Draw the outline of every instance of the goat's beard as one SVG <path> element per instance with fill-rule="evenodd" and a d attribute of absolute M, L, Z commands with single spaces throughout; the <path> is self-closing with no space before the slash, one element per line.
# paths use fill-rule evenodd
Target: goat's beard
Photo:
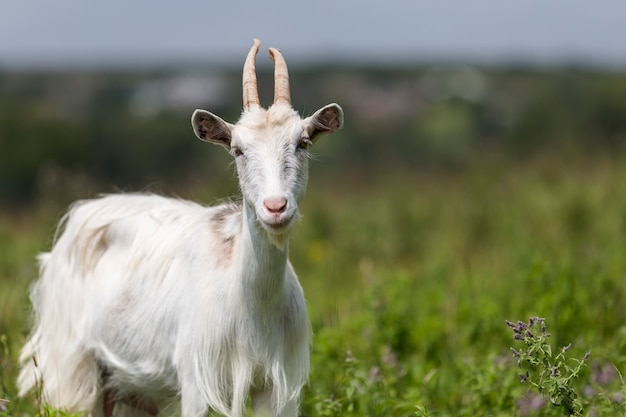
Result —
<path fill-rule="evenodd" d="M 299 221 L 301 217 L 299 212 L 297 210 L 292 218 L 282 226 L 278 228 L 274 228 L 271 226 L 265 223 L 257 217 L 257 222 L 266 234 L 270 242 L 280 250 L 285 250 L 291 233 L 291 231 L 295 222 Z"/>

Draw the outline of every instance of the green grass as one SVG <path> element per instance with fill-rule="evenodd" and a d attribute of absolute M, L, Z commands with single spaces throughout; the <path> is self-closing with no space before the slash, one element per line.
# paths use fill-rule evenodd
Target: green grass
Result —
<path fill-rule="evenodd" d="M 457 172 L 381 173 L 377 182 L 366 184 L 335 178 L 330 181 L 315 180 L 315 172 L 302 208 L 304 222 L 296 228 L 290 254 L 304 287 L 315 332 L 312 356 L 312 371 L 301 409 L 303 416 L 568 416 L 568 409 L 547 391 L 557 385 L 580 405 L 580 415 L 595 416 L 625 415 L 626 388 L 621 376 L 626 367 L 626 159 L 615 156 L 565 164 L 552 157 L 514 166 L 492 157 Z M 48 247 L 61 206 L 49 203 L 23 215 L 6 215 L 0 222 L 0 332 L 3 336 L 1 355 L 0 394 L 0 415 L 29 416 L 46 412 L 33 397 L 22 400 L 15 398 L 16 356 L 28 330 L 27 286 L 36 276 L 35 254 Z M 534 350 L 513 335 L 505 320 L 526 322 L 533 315 L 544 318 L 551 337 L 540 342 Z M 559 361 L 561 372 L 534 385 L 521 378 L 537 358 L 553 367 Z M 528 362 L 519 363 L 510 347 L 527 353 Z M 576 369 L 588 350 L 592 355 Z M 552 357 L 539 357 L 549 347 Z M 563 346 L 572 345 L 558 357 Z"/>

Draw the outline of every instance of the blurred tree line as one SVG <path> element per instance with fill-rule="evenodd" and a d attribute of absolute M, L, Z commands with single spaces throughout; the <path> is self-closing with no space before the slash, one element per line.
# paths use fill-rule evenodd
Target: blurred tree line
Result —
<path fill-rule="evenodd" d="M 305 116 L 333 100 L 343 106 L 346 119 L 345 128 L 314 151 L 324 159 L 324 173 L 330 176 L 340 173 L 365 180 L 374 175 L 382 175 L 392 169 L 455 169 L 490 152 L 517 159 L 548 151 L 557 156 L 585 155 L 591 152 L 620 154 L 626 141 L 626 72 L 570 68 L 562 69 L 490 68 L 451 65 L 389 68 L 342 67 L 290 68 L 293 106 Z M 216 176 L 223 177 L 228 158 L 223 151 L 194 139 L 189 120 L 194 108 L 205 108 L 234 123 L 239 116 L 241 105 L 240 69 L 197 69 L 145 71 L 85 71 L 61 72 L 0 70 L 0 200 L 5 207 L 34 202 L 43 196 L 75 189 L 89 189 L 94 184 L 111 184 L 121 189 L 138 190 L 151 183 L 174 184 L 210 182 Z M 261 100 L 268 105 L 272 100 L 273 81 L 270 67 L 258 69 Z"/>

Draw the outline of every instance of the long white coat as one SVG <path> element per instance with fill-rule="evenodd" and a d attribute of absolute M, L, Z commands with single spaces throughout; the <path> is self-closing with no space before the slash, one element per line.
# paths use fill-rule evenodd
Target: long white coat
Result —
<path fill-rule="evenodd" d="M 93 417 L 110 416 L 115 405 L 115 416 L 174 411 L 173 402 L 180 397 L 182 417 L 201 417 L 211 409 L 232 417 L 244 416 L 248 395 L 257 414 L 296 417 L 300 392 L 308 377 L 310 328 L 302 289 L 288 260 L 288 237 L 293 224 L 299 217 L 298 203 L 305 193 L 308 174 L 307 148 L 321 136 L 338 130 L 344 121 L 341 107 L 331 103 L 304 120 L 290 107 L 288 91 L 279 92 L 280 100 L 266 110 L 246 98 L 246 73 L 259 45 L 256 41 L 244 68 L 244 114 L 235 126 L 210 113 L 198 109 L 191 118 L 195 133 L 201 139 L 225 147 L 235 158 L 243 201 L 208 207 L 182 200 L 142 194 L 119 194 L 76 203 L 61 221 L 58 238 L 51 251 L 40 256 L 41 273 L 31 292 L 36 326 L 21 355 L 22 368 L 18 381 L 21 395 L 40 384 L 45 402 L 71 412 L 82 411 Z M 272 51 L 286 78 L 286 67 L 278 51 Z"/>

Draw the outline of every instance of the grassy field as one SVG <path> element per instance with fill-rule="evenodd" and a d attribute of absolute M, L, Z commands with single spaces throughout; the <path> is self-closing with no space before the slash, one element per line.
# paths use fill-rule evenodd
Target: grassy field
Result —
<path fill-rule="evenodd" d="M 290 254 L 305 290 L 314 329 L 312 372 L 301 409 L 302 416 L 613 416 L 626 415 L 626 386 L 622 378 L 626 365 L 626 158 L 615 155 L 566 164 L 553 157 L 515 164 L 490 157 L 455 172 L 382 173 L 370 184 L 337 177 L 330 181 L 313 180 L 301 209 L 305 217 L 295 231 Z M 6 214 L 0 221 L 0 416 L 30 416 L 47 413 L 35 397 L 16 399 L 17 355 L 28 331 L 28 285 L 36 276 L 35 254 L 49 247 L 55 223 L 63 211 L 63 204 L 49 203 L 22 213 Z M 210 192 L 194 191 L 210 203 Z"/>

